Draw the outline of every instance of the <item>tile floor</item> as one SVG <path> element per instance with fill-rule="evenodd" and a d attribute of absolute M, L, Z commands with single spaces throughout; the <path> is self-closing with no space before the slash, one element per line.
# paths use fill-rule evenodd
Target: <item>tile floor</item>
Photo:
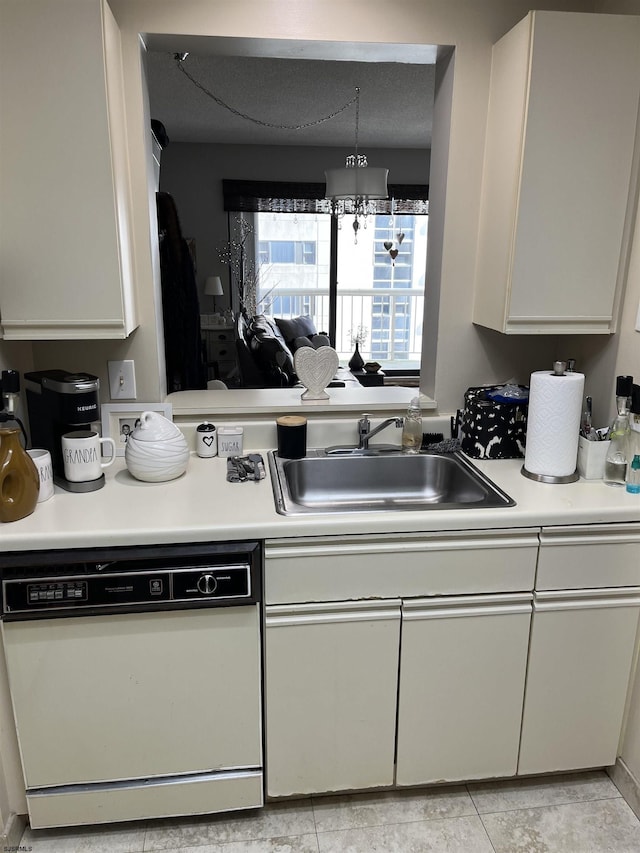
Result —
<path fill-rule="evenodd" d="M 423 853 L 599 853 L 640 853 L 640 823 L 605 772 L 600 771 L 523 780 L 418 789 L 391 792 L 311 798 L 306 800 L 271 803 L 261 810 L 214 817 L 148 821 L 108 827 L 65 830 L 26 830 L 19 849 L 36 853 L 144 853 L 151 851 L 175 851 L 181 853 Z"/>

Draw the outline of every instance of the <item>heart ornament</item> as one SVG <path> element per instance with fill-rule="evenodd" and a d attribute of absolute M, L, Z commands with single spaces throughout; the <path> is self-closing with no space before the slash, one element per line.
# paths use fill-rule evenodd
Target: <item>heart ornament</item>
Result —
<path fill-rule="evenodd" d="M 392 247 L 393 243 L 390 241 L 384 241 L 383 245 L 384 245 L 385 250 L 389 251 Z"/>
<path fill-rule="evenodd" d="M 296 373 L 300 381 L 307 390 L 300 396 L 304 400 L 324 400 L 329 399 L 329 394 L 324 390 L 333 378 L 339 366 L 339 358 L 334 348 L 328 346 L 324 346 L 317 349 L 310 347 L 302 347 L 296 350 L 294 356 L 294 365 Z"/>

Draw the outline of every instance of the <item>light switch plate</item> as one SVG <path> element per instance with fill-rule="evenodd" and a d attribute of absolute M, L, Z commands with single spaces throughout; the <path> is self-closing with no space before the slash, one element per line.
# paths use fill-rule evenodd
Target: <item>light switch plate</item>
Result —
<path fill-rule="evenodd" d="M 110 397 L 113 400 L 136 400 L 136 394 L 135 367 L 133 360 L 124 360 L 122 361 L 109 361 L 108 366 Z"/>

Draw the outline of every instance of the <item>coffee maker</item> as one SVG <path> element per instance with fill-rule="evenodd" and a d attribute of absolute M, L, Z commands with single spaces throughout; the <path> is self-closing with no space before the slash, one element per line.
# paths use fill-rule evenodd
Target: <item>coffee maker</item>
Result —
<path fill-rule="evenodd" d="M 73 373 L 55 369 L 51 370 L 30 372 L 24 374 L 32 446 L 46 448 L 51 452 L 55 483 L 67 491 L 78 492 L 89 492 L 103 487 L 105 482 L 104 474 L 95 480 L 83 482 L 71 482 L 65 478 L 61 441 L 61 435 L 71 431 L 91 429 L 92 422 L 98 421 L 100 416 L 99 399 L 99 378 L 87 373 Z"/>

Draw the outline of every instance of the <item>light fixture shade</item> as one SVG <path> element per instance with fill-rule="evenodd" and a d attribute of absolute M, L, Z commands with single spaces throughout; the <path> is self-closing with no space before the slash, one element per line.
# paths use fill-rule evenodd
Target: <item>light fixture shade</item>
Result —
<path fill-rule="evenodd" d="M 221 279 L 219 276 L 210 276 L 206 278 L 204 291 L 205 295 L 212 296 L 219 296 L 223 295 L 223 289 Z"/>
<path fill-rule="evenodd" d="M 326 186 L 325 197 L 329 199 L 361 199 L 368 200 L 388 198 L 387 179 L 389 170 L 384 168 L 360 167 L 356 166 L 336 169 L 325 170 Z"/>

